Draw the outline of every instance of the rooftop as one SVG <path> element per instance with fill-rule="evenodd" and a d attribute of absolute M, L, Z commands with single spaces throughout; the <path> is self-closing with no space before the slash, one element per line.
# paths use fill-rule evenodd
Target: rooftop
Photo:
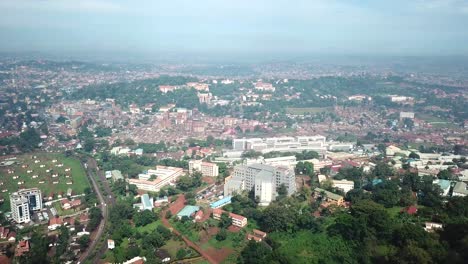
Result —
<path fill-rule="evenodd" d="M 198 206 L 186 205 L 177 215 L 178 217 L 182 217 L 186 216 L 189 217 L 196 212 L 200 210 L 200 207 Z"/>

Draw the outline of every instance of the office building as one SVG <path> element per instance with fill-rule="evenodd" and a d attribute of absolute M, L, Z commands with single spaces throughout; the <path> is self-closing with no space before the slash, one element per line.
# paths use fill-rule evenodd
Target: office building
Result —
<path fill-rule="evenodd" d="M 32 211 L 42 210 L 42 195 L 40 190 L 36 188 L 32 188 L 30 189 L 26 189 L 15 192 L 10 195 L 10 203 L 12 215 L 13 219 L 18 223 L 26 223 L 30 221 Z"/>

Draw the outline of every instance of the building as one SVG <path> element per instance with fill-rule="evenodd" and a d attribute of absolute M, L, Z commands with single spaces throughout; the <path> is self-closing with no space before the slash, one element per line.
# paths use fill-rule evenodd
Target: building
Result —
<path fill-rule="evenodd" d="M 344 197 L 340 195 L 330 192 L 320 188 L 315 188 L 314 192 L 315 196 L 322 196 L 322 197 L 326 202 L 334 204 L 340 206 L 344 204 Z"/>
<path fill-rule="evenodd" d="M 326 137 L 319 135 L 315 136 L 309 136 L 287 137 L 258 138 L 250 138 L 234 139 L 232 145 L 234 150 L 242 151 L 251 150 L 258 151 L 263 153 L 267 153 L 275 151 L 282 152 L 292 152 L 315 151 L 323 156 L 326 152 L 327 147 Z"/>
<path fill-rule="evenodd" d="M 229 213 L 221 209 L 218 208 L 213 210 L 213 218 L 217 220 L 220 220 L 223 213 L 227 213 L 229 217 L 230 217 L 232 221 L 232 225 L 240 228 L 245 227 L 248 223 L 248 221 L 246 217 L 236 214 L 232 213 Z"/>
<path fill-rule="evenodd" d="M 247 234 L 247 240 L 253 240 L 257 242 L 261 242 L 262 241 L 267 237 L 267 233 L 264 232 L 256 229 L 253 229 L 252 232 Z"/>
<path fill-rule="evenodd" d="M 183 169 L 181 168 L 161 166 L 156 166 L 156 169 L 152 169 L 138 175 L 139 179 L 128 179 L 129 184 L 133 184 L 137 186 L 138 189 L 148 191 L 157 192 L 163 187 L 175 182 L 183 173 Z"/>
<path fill-rule="evenodd" d="M 219 169 L 218 165 L 214 163 L 204 162 L 200 160 L 190 160 L 189 163 L 189 172 L 190 174 L 194 172 L 194 171 L 198 171 L 202 173 L 203 176 L 213 177 L 217 177 L 219 174 Z"/>
<path fill-rule="evenodd" d="M 444 196 L 448 196 L 450 189 L 451 185 L 451 181 L 442 179 L 438 179 L 433 181 L 433 184 L 439 185 L 442 191 L 442 195 Z"/>
<path fill-rule="evenodd" d="M 232 196 L 227 196 L 217 201 L 210 203 L 210 207 L 213 209 L 220 208 L 226 205 L 231 203 Z"/>
<path fill-rule="evenodd" d="M 141 198 L 141 203 L 138 203 L 133 205 L 134 208 L 137 208 L 142 211 L 145 210 L 153 210 L 154 206 L 153 198 L 150 198 L 148 194 L 144 193 L 146 194 L 141 195 L 140 200 Z"/>
<path fill-rule="evenodd" d="M 28 240 L 21 240 L 18 244 L 15 249 L 15 257 L 19 257 L 26 253 L 28 253 L 30 249 L 30 245 Z"/>
<path fill-rule="evenodd" d="M 182 219 L 184 216 L 189 218 L 193 216 L 194 214 L 200 210 L 200 207 L 198 206 L 186 205 L 177 215 L 178 219 Z"/>
<path fill-rule="evenodd" d="M 233 175 L 224 185 L 224 195 L 231 195 L 234 193 L 239 193 L 245 190 L 248 191 L 254 189 L 255 193 L 255 196 L 260 198 L 260 204 L 266 206 L 277 197 L 277 189 L 283 184 L 286 188 L 288 196 L 296 192 L 295 174 L 293 168 L 277 167 L 261 164 L 252 164 L 250 165 L 239 165 L 235 167 Z"/>
<path fill-rule="evenodd" d="M 138 257 L 135 257 L 127 261 L 123 262 L 123 264 L 144 264 L 146 262 L 146 258 L 145 257 L 141 257 L 137 256 Z"/>
<path fill-rule="evenodd" d="M 112 249 L 111 250 L 115 248 L 115 241 L 111 239 L 108 239 L 107 242 L 108 245 L 108 249 Z"/>
<path fill-rule="evenodd" d="M 414 112 L 400 112 L 400 120 L 402 120 L 406 118 L 410 119 L 414 119 L 415 115 Z"/>
<path fill-rule="evenodd" d="M 32 211 L 37 211 L 42 209 L 42 195 L 40 190 L 36 188 L 32 188 L 30 189 L 26 189 L 15 192 L 10 195 L 10 204 L 11 208 L 12 216 L 16 223 L 28 223 L 31 219 L 31 215 Z"/>
<path fill-rule="evenodd" d="M 331 185 L 335 188 L 341 189 L 345 194 L 349 191 L 353 189 L 354 189 L 354 183 L 353 181 L 343 180 L 333 180 L 332 183 L 334 185 Z"/>
<path fill-rule="evenodd" d="M 468 193 L 467 184 L 464 182 L 457 182 L 454 187 L 453 190 L 452 196 L 461 196 L 463 197 L 468 195 Z"/>
<path fill-rule="evenodd" d="M 48 229 L 49 231 L 53 231 L 55 230 L 64 224 L 63 219 L 59 217 L 54 217 L 49 220 Z"/>

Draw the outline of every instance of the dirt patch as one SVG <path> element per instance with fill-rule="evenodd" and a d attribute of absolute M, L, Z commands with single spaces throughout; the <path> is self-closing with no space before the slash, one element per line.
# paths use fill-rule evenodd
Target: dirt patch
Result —
<path fill-rule="evenodd" d="M 230 232 L 235 233 L 239 232 L 241 229 L 242 228 L 232 225 L 230 226 L 229 226 L 227 230 Z"/>
<path fill-rule="evenodd" d="M 219 232 L 219 228 L 217 227 L 210 227 L 210 228 L 205 231 L 205 230 L 200 231 L 199 235 L 200 239 L 200 244 L 204 244 L 206 243 L 214 236 Z"/>
<path fill-rule="evenodd" d="M 204 251 L 209 255 L 217 262 L 215 263 L 221 263 L 230 255 L 234 252 L 232 249 L 225 248 L 219 249 L 210 248 Z"/>
<path fill-rule="evenodd" d="M 202 181 L 208 184 L 209 185 L 210 185 L 215 183 L 215 179 L 216 178 L 212 177 L 204 176 L 206 177 L 202 177 Z"/>

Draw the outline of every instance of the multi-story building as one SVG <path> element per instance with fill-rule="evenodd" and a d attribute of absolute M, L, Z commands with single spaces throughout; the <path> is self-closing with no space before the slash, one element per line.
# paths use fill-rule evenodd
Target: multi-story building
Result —
<path fill-rule="evenodd" d="M 229 217 L 232 221 L 232 225 L 235 226 L 242 228 L 248 224 L 248 220 L 246 217 L 236 214 L 227 212 L 221 209 L 217 208 L 218 209 L 213 209 L 213 218 L 217 220 L 220 220 L 223 213 L 227 213 Z"/>
<path fill-rule="evenodd" d="M 31 217 L 31 212 L 43 209 L 42 208 L 42 195 L 40 190 L 36 188 L 32 188 L 30 189 L 26 189 L 15 192 L 10 195 L 10 203 L 12 215 L 13 219 L 18 223 L 26 223 L 30 221 Z"/>
<path fill-rule="evenodd" d="M 252 150 L 261 152 L 266 153 L 274 151 L 283 152 L 292 152 L 313 151 L 317 152 L 323 156 L 325 154 L 327 145 L 326 141 L 326 137 L 319 135 L 315 136 L 284 137 L 262 138 L 253 138 L 245 139 L 247 138 L 237 139 L 233 139 L 233 149 L 239 151 Z"/>
<path fill-rule="evenodd" d="M 260 199 L 260 205 L 267 205 L 277 197 L 277 189 L 282 185 L 286 186 L 287 195 L 290 195 L 296 192 L 296 187 L 294 170 L 291 168 L 281 167 L 277 167 L 261 164 L 252 164 L 250 165 L 239 165 L 235 167 L 233 175 L 225 184 L 224 189 L 224 195 L 230 195 L 234 193 L 239 193 L 245 190 L 249 191 L 253 189 L 255 193 Z"/>
<path fill-rule="evenodd" d="M 138 189 L 143 190 L 157 192 L 163 187 L 170 184 L 175 182 L 183 173 L 183 168 L 160 166 L 156 166 L 156 169 L 151 169 L 144 172 L 138 175 L 139 179 L 128 179 L 129 184 L 133 184 L 137 186 Z M 151 177 L 154 176 L 154 179 Z"/>
<path fill-rule="evenodd" d="M 194 171 L 198 171 L 202 173 L 203 176 L 216 177 L 219 175 L 219 169 L 218 165 L 214 163 L 204 162 L 200 160 L 190 160 L 189 163 L 189 173 L 193 173 Z"/>

